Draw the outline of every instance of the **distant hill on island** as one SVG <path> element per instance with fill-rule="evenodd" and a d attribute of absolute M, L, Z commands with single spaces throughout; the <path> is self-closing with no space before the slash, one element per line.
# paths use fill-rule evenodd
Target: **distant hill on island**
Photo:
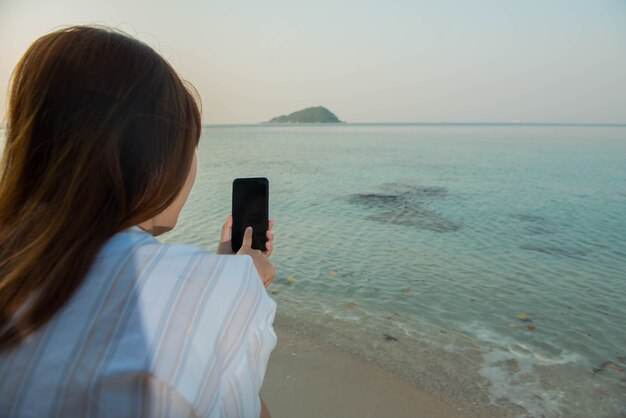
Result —
<path fill-rule="evenodd" d="M 286 115 L 283 115 L 273 118 L 269 121 L 264 123 L 346 123 L 339 120 L 336 115 L 324 107 L 320 106 L 306 108 Z"/>

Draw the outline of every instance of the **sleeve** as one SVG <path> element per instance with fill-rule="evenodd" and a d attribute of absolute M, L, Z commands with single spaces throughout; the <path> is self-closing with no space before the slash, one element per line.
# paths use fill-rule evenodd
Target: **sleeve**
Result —
<path fill-rule="evenodd" d="M 182 255 L 170 266 L 161 265 L 159 276 L 162 280 L 153 284 L 153 291 L 144 290 L 146 300 L 141 305 L 160 314 L 154 316 L 155 320 L 149 323 L 150 316 L 144 316 L 142 326 L 148 331 L 146 340 L 151 341 L 151 372 L 168 386 L 160 386 L 161 393 L 168 393 L 168 387 L 178 396 L 167 397 L 164 404 L 169 408 L 177 398 L 176 409 L 156 408 L 171 412 L 170 417 L 185 416 L 185 403 L 190 406 L 194 416 L 217 418 L 257 418 L 260 414 L 259 391 L 263 381 L 270 354 L 276 344 L 277 338 L 272 326 L 277 304 L 268 296 L 250 256 L 234 255 L 216 255 L 186 247 L 177 246 L 171 250 L 178 250 Z"/>
<path fill-rule="evenodd" d="M 261 408 L 259 394 L 264 378 L 270 355 L 276 344 L 277 338 L 272 325 L 276 311 L 276 304 L 268 295 L 259 276 L 251 258 L 247 256 L 237 256 L 245 259 L 245 286 L 240 301 L 236 304 L 234 312 L 225 328 L 225 332 L 222 339 L 221 352 L 223 359 L 224 373 L 221 381 L 222 411 L 223 416 L 228 417 L 256 418 L 260 416 Z"/>

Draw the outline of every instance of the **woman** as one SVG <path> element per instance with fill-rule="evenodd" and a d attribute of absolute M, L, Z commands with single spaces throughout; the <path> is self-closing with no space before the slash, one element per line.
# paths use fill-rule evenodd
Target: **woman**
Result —
<path fill-rule="evenodd" d="M 0 185 L 0 415 L 14 417 L 127 417 L 154 416 L 259 417 L 262 405 L 258 394 L 276 337 L 272 327 L 276 306 L 265 290 L 275 275 L 270 259 L 273 237 L 269 229 L 267 249 L 263 252 L 251 249 L 251 228 L 246 231 L 242 248 L 236 255 L 230 251 L 231 217 L 224 223 L 217 255 L 195 246 L 163 244 L 153 237 L 172 229 L 194 183 L 201 119 L 197 101 L 169 64 L 148 46 L 124 34 L 107 28 L 78 26 L 56 31 L 37 40 L 26 52 L 13 72 Z M 269 415 L 263 404 L 263 417 Z"/>

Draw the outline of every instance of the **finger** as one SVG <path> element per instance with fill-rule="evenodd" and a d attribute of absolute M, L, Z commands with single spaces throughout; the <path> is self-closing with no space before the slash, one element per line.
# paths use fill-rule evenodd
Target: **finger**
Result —
<path fill-rule="evenodd" d="M 220 242 L 218 245 L 216 252 L 218 254 L 235 254 L 232 250 L 232 246 L 230 241 L 226 242 Z"/>
<path fill-rule="evenodd" d="M 269 220 L 268 231 L 272 229 L 273 226 L 275 221 L 272 219 Z"/>
<path fill-rule="evenodd" d="M 268 230 L 267 232 L 266 230 L 266 235 L 268 239 L 265 245 L 266 246 L 266 250 L 264 253 L 264 255 L 268 258 L 271 253 L 273 248 L 273 244 L 274 234 Z"/>
<path fill-rule="evenodd" d="M 249 227 L 246 227 L 242 241 L 242 248 L 251 248 L 252 242 L 252 236 L 253 232 L 252 227 L 248 226 Z"/>
<path fill-rule="evenodd" d="M 233 216 L 229 215 L 226 220 L 222 227 L 220 241 L 223 242 L 230 241 L 232 238 L 232 217 Z"/>

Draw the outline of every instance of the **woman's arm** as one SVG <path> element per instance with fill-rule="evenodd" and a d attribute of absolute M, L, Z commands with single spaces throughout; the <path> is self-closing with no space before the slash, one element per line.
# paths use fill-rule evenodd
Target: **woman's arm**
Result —
<path fill-rule="evenodd" d="M 271 418 L 270 412 L 262 399 L 263 398 L 260 398 L 261 402 L 261 413 L 260 418 Z"/>

